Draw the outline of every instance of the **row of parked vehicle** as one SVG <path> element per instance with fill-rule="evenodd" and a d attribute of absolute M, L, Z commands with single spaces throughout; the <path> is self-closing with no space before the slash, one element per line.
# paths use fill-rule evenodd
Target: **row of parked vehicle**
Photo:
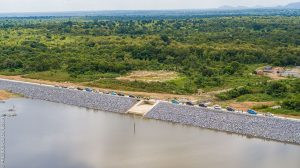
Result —
<path fill-rule="evenodd" d="M 201 103 L 197 105 L 190 101 L 187 101 L 183 103 L 175 99 L 174 99 L 170 101 L 172 102 L 170 103 L 177 104 L 182 104 L 190 106 L 196 106 L 204 108 L 219 110 L 221 110 L 231 112 L 240 112 L 238 111 L 232 107 L 229 106 L 224 109 L 219 105 L 210 106 L 209 107 L 210 103 Z M 69 89 L 75 90 L 79 90 L 88 92 L 92 92 L 102 94 L 106 94 L 116 96 L 128 97 L 133 98 L 142 99 L 146 99 L 148 98 L 143 98 L 136 96 L 130 95 L 126 95 L 122 93 L 118 93 L 113 91 L 109 92 L 100 92 L 95 90 L 91 88 L 84 88 L 84 89 L 79 87 L 75 88 L 76 87 L 65 87 L 55 86 L 57 87 Z M 256 115 L 258 114 L 255 110 L 249 109 L 248 111 L 247 109 L 247 113 L 252 115 Z M 264 115 L 269 117 L 273 117 L 274 115 L 271 113 L 265 113 Z"/>
<path fill-rule="evenodd" d="M 106 94 L 116 96 L 128 97 L 133 98 L 141 99 L 141 97 L 130 95 L 126 95 L 122 93 L 118 93 L 113 91 L 109 92 L 101 92 L 91 88 L 86 88 L 76 87 L 78 88 L 73 87 L 59 86 L 55 86 L 55 87 L 68 89 L 72 90 L 76 90 L 88 92 L 92 92 L 102 94 Z"/>
<path fill-rule="evenodd" d="M 211 103 L 202 103 L 198 104 L 199 107 L 208 108 L 209 108 L 217 110 L 222 110 L 222 107 L 219 105 L 215 105 L 211 107 L 209 107 L 209 104 Z M 190 101 L 184 102 L 186 103 L 181 103 L 177 100 L 172 100 L 171 102 L 174 104 L 184 104 L 190 106 L 198 106 L 194 104 L 194 103 Z M 225 110 L 233 112 L 236 111 L 235 109 L 229 106 L 225 108 L 227 109 Z"/>
<path fill-rule="evenodd" d="M 174 104 L 182 104 L 190 106 L 198 106 L 203 108 L 207 108 L 211 109 L 220 110 L 232 112 L 242 112 L 244 111 L 239 111 L 235 109 L 232 107 L 228 106 L 224 109 L 219 105 L 209 106 L 210 103 L 201 103 L 197 105 L 190 101 L 188 101 L 184 103 L 179 102 L 179 101 L 174 99 L 174 100 L 170 101 Z M 247 113 L 253 115 L 258 115 L 258 114 L 255 110 L 251 109 L 249 109 L 248 108 Z M 272 117 L 275 116 L 271 113 L 264 113 L 264 116 Z"/>

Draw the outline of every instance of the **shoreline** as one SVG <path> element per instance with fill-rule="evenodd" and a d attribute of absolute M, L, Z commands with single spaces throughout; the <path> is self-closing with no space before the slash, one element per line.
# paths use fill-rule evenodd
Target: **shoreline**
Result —
<path fill-rule="evenodd" d="M 251 116 L 251 115 L 226 112 L 203 108 L 180 105 L 176 105 L 165 102 L 159 102 L 154 108 L 144 115 L 145 118 L 161 120 L 204 128 L 225 132 L 248 136 L 265 139 L 278 141 L 286 143 L 291 143 L 300 145 L 300 122 L 295 120 L 257 116 Z M 49 85 L 45 85 L 0 79 L 0 90 L 7 90 L 13 93 L 21 94 L 28 98 L 37 99 L 60 103 L 104 111 L 124 114 L 131 108 L 138 103 L 138 100 L 133 98 L 109 95 L 105 94 L 93 93 L 69 89 L 59 88 Z"/>
<path fill-rule="evenodd" d="M 7 91 L 3 90 L 0 89 L 0 101 L 4 101 L 14 97 L 18 97 L 16 95 Z"/>
<path fill-rule="evenodd" d="M 224 103 L 226 104 L 223 106 L 230 106 L 234 108 L 239 111 L 248 111 L 244 109 L 250 109 L 253 107 L 243 106 L 243 103 L 253 103 L 258 104 L 263 103 L 269 103 L 271 102 L 219 102 L 214 100 L 216 99 L 213 98 L 215 94 L 226 91 L 229 89 L 225 89 L 217 91 L 213 91 L 205 93 L 199 94 L 184 95 L 165 93 L 142 92 L 140 91 L 130 91 L 118 90 L 102 88 L 95 87 L 91 87 L 87 86 L 82 83 L 63 82 L 59 82 L 43 80 L 37 79 L 25 78 L 21 76 L 8 76 L 0 75 L 0 79 L 7 80 L 17 81 L 20 82 L 37 84 L 51 86 L 55 86 L 73 88 L 84 88 L 88 87 L 93 89 L 96 91 L 105 93 L 112 92 L 121 93 L 127 95 L 132 95 L 138 97 L 153 99 L 163 101 L 169 101 L 174 99 L 178 100 L 182 100 L 186 101 L 187 100 L 193 102 L 201 101 L 205 102 L 209 100 L 210 101 L 215 104 L 219 104 L 221 105 Z M 296 119 L 300 120 L 300 116 L 289 115 L 283 114 L 276 114 L 276 116 L 284 118 Z M 260 114 L 264 114 L 266 112 L 259 112 Z"/>

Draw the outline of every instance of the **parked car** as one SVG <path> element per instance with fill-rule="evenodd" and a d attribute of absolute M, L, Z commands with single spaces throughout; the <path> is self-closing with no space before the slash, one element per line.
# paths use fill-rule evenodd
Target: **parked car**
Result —
<path fill-rule="evenodd" d="M 216 105 L 212 107 L 217 110 L 221 110 L 223 108 L 219 105 Z"/>
<path fill-rule="evenodd" d="M 191 102 L 189 101 L 185 103 L 187 104 L 185 105 L 193 106 L 195 105 Z"/>
<path fill-rule="evenodd" d="M 264 116 L 270 117 L 274 117 L 274 114 L 273 114 L 269 112 L 267 113 L 265 113 Z"/>
<path fill-rule="evenodd" d="M 135 96 L 131 95 L 128 96 L 131 98 L 135 98 Z"/>
<path fill-rule="evenodd" d="M 124 94 L 120 93 L 116 94 L 119 96 L 126 96 Z"/>
<path fill-rule="evenodd" d="M 199 106 L 202 107 L 207 108 L 208 107 L 207 104 L 203 103 L 200 103 Z"/>
<path fill-rule="evenodd" d="M 113 95 L 117 95 L 117 93 L 116 92 L 112 92 L 109 94 Z"/>
<path fill-rule="evenodd" d="M 179 101 L 178 101 L 174 99 L 174 100 L 171 101 L 173 105 L 174 104 L 180 104 Z"/>
<path fill-rule="evenodd" d="M 85 91 L 89 92 L 93 92 L 94 91 L 90 88 L 85 88 Z"/>
<path fill-rule="evenodd" d="M 250 109 L 246 112 L 253 115 L 257 115 L 257 112 L 254 110 Z"/>
<path fill-rule="evenodd" d="M 235 110 L 235 109 L 229 106 L 225 109 L 228 111 L 234 112 Z"/>

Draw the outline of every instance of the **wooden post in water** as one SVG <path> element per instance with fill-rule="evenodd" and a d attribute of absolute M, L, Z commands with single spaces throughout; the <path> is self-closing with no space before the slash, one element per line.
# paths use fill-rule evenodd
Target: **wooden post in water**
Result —
<path fill-rule="evenodd" d="M 136 132 L 136 130 L 135 117 L 135 116 L 134 114 L 134 136 Z"/>

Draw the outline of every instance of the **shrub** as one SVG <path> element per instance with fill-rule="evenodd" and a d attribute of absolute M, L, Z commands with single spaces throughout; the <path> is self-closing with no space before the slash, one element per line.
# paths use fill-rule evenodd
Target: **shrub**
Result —
<path fill-rule="evenodd" d="M 287 109 L 300 111 L 300 97 L 296 98 L 294 98 L 283 101 L 282 106 Z"/>
<path fill-rule="evenodd" d="M 287 86 L 285 84 L 278 82 L 269 82 L 271 83 L 267 84 L 266 89 L 266 94 L 271 95 L 277 97 L 282 97 L 286 95 L 286 93 L 288 90 Z"/>
<path fill-rule="evenodd" d="M 252 90 L 248 87 L 239 87 L 241 88 L 236 88 L 226 92 L 218 94 L 217 97 L 222 100 L 228 100 L 236 98 L 240 96 L 252 93 Z"/>

